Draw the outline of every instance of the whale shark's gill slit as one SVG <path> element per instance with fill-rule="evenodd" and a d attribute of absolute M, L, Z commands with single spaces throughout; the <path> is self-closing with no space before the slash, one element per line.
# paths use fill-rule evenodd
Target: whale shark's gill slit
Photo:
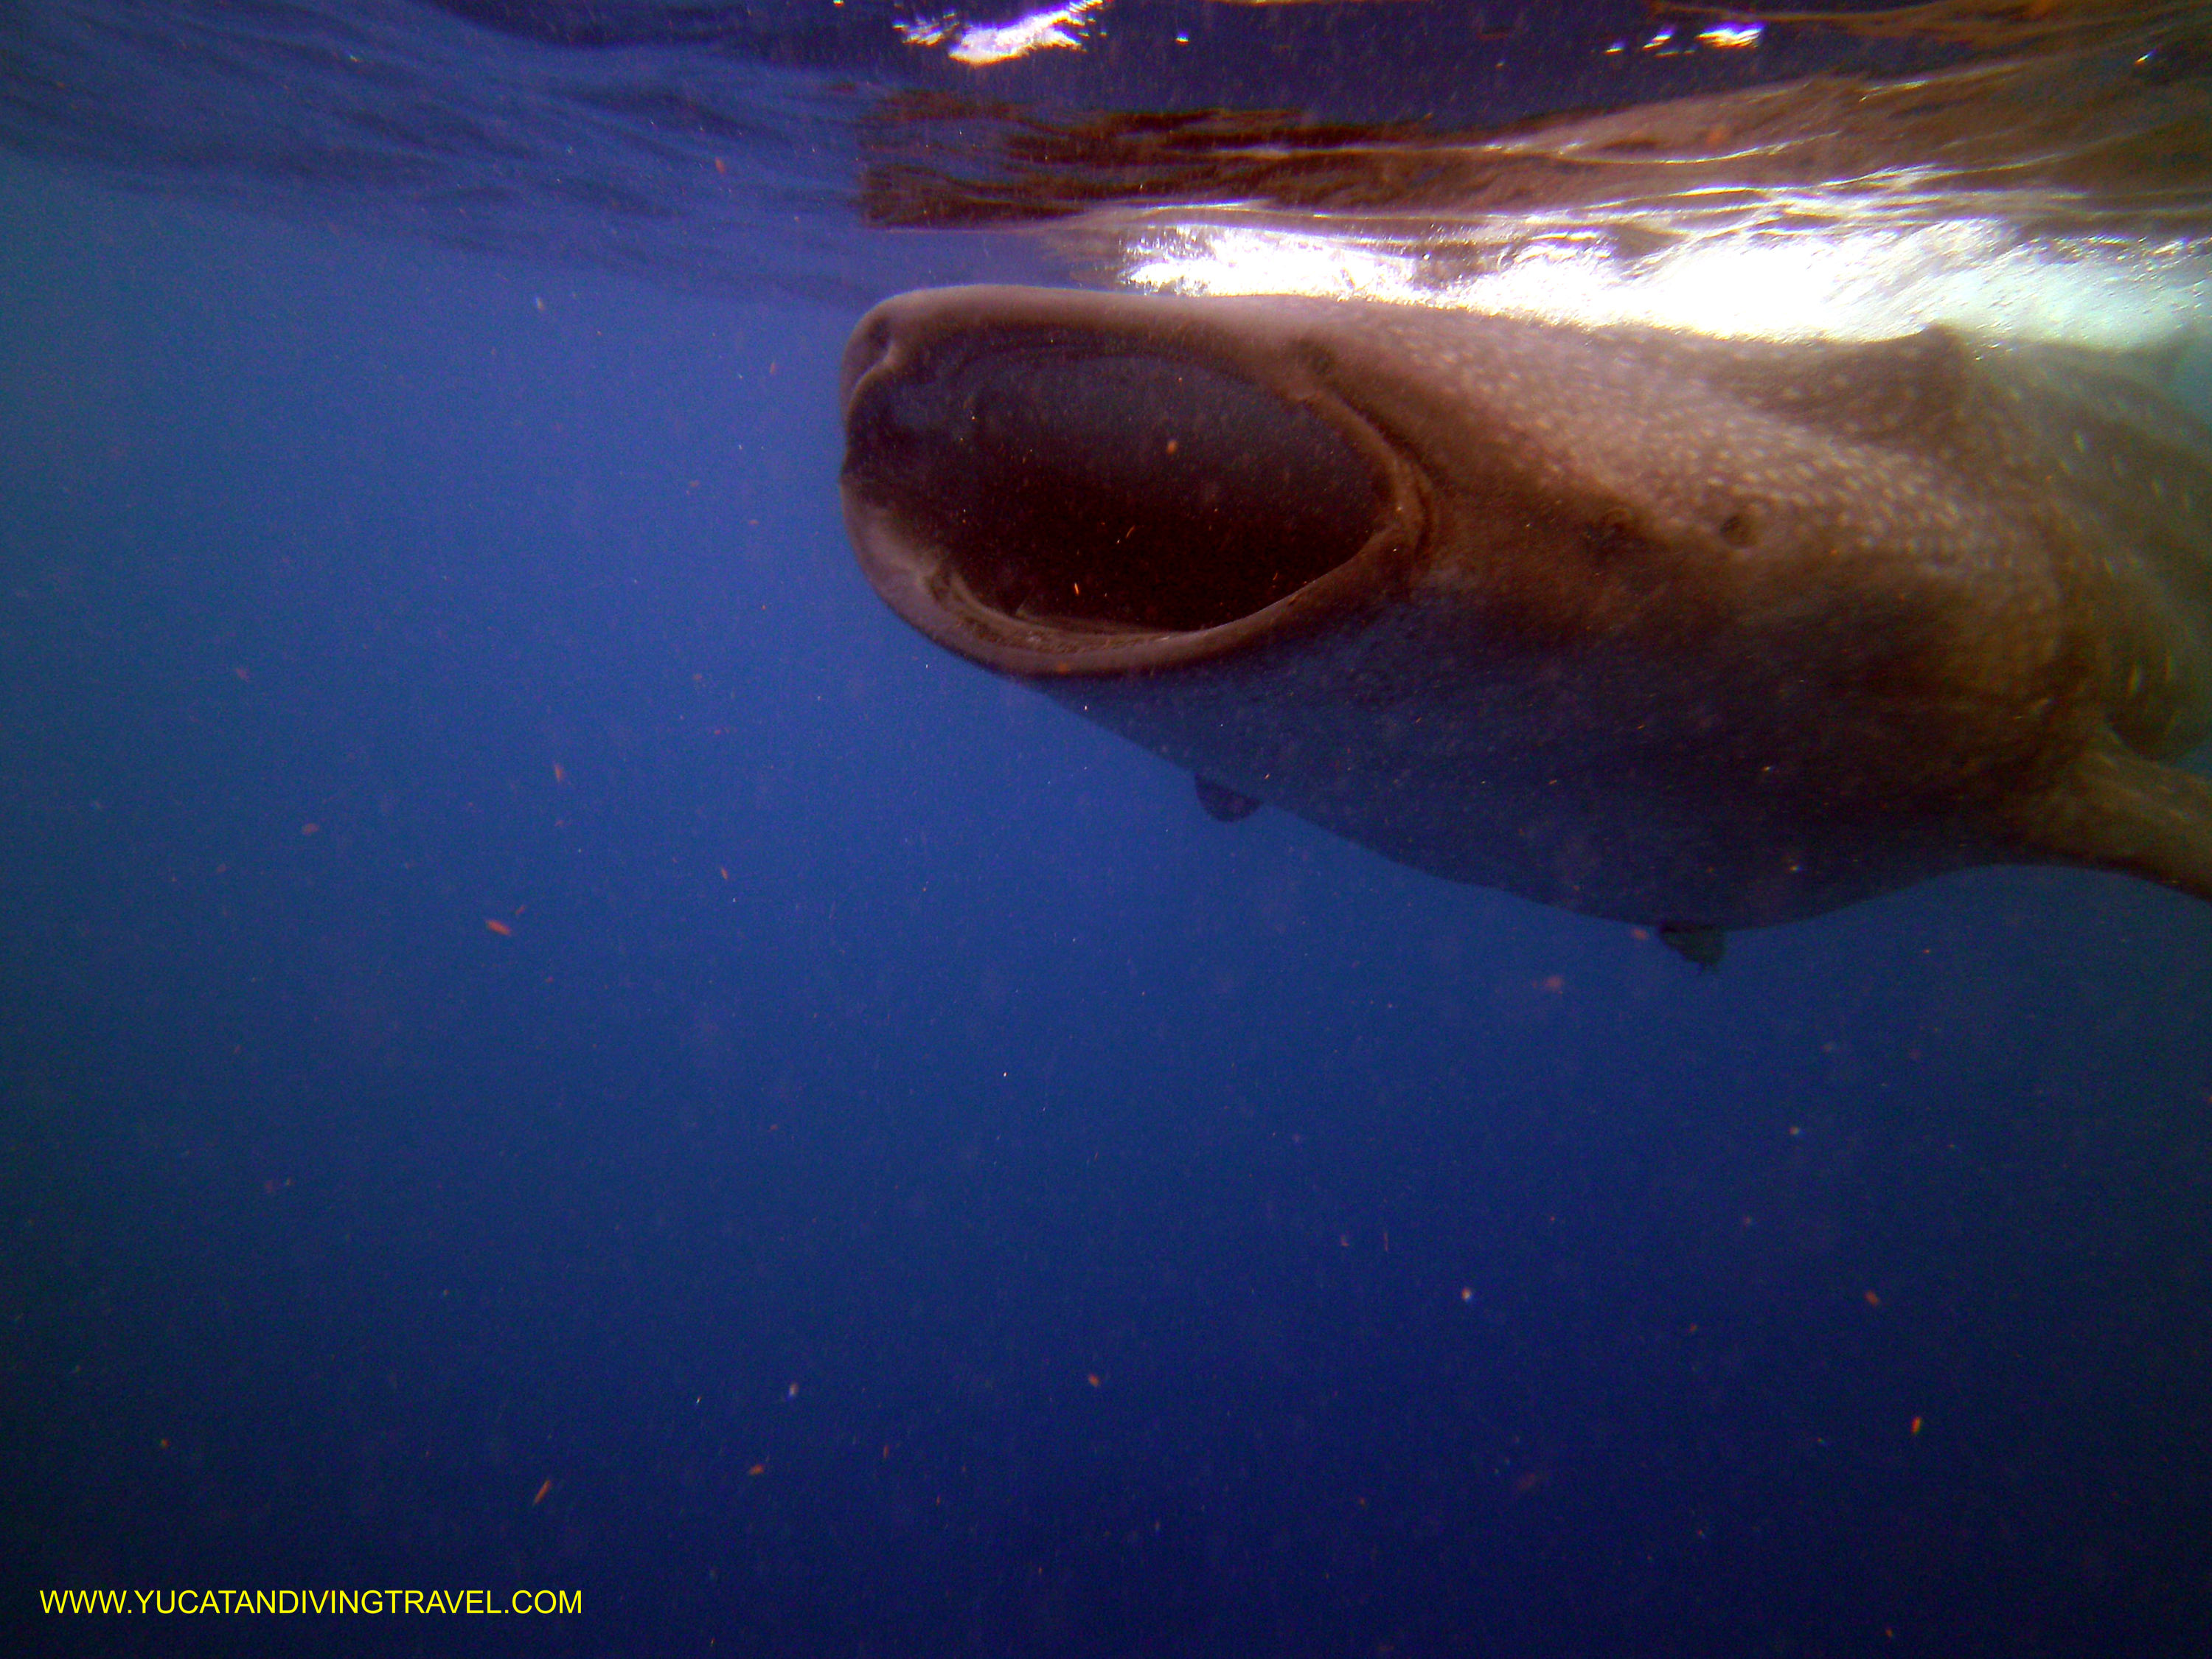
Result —
<path fill-rule="evenodd" d="M 1014 620 L 1073 634 L 1191 632 L 1237 621 L 1283 599 L 1359 554 L 1382 516 L 1381 495 L 1368 459 L 1322 416 L 1222 368 L 1062 330 L 956 337 L 915 355 L 863 387 L 849 420 L 848 480 L 886 509 L 940 565 L 941 587 Z"/>

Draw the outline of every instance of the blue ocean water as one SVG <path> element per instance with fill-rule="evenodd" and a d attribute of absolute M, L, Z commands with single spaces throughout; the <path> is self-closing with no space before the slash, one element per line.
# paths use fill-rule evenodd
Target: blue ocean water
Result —
<path fill-rule="evenodd" d="M 794 242 L 835 261 L 811 298 L 785 271 L 717 292 L 682 260 L 578 258 L 570 234 L 424 235 L 335 189 L 188 189 L 176 171 L 20 144 L 0 173 L 0 1113 L 4 1113 L 6 1620 L 43 1650 L 810 1655 L 2186 1655 L 2212 1642 L 2211 912 L 2112 876 L 1984 870 L 1732 944 L 1707 975 L 1627 931 L 1407 872 L 1277 812 L 1218 825 L 1170 768 L 911 635 L 854 569 L 837 507 L 836 356 L 863 299 L 915 280 L 1035 273 L 1022 244 L 908 241 L 800 201 Z M 40 1593 L 70 1590 L 577 1592 L 569 1614 L 53 1613 Z M 522 193 L 507 227 L 555 227 Z"/>

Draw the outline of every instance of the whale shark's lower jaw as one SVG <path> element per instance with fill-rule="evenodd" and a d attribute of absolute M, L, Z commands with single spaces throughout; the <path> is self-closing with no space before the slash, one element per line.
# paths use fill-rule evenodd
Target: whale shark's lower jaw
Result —
<path fill-rule="evenodd" d="M 870 579 L 905 619 L 939 642 L 1005 672 L 1109 674 L 1176 665 L 1237 648 L 1328 609 L 1354 571 L 1410 544 L 1420 515 L 1398 467 L 1358 415 L 1279 363 L 1242 360 L 1233 341 L 1211 342 L 1186 328 L 1167 340 L 1090 307 L 1081 319 L 1054 313 L 1048 300 L 1009 307 L 1001 290 L 986 307 L 956 291 L 884 307 L 848 350 L 843 495 L 855 544 Z"/>

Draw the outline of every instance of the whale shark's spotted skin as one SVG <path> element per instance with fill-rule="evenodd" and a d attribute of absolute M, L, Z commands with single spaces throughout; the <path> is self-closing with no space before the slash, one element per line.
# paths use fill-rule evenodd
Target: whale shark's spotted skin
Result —
<path fill-rule="evenodd" d="M 1976 345 L 1942 330 L 1872 344 L 1729 343 L 1647 330 L 1591 330 L 1358 302 L 1152 297 L 980 287 L 908 294 L 871 312 L 847 349 L 845 507 L 862 566 L 888 603 L 928 636 L 996 671 L 1021 678 L 1204 778 L 1223 796 L 1271 803 L 1423 870 L 1682 934 L 1801 919 L 1954 867 L 2008 860 L 2116 868 L 2212 898 L 2212 790 L 2171 763 L 2204 737 L 2212 696 L 2212 439 L 2129 362 L 2058 347 Z"/>

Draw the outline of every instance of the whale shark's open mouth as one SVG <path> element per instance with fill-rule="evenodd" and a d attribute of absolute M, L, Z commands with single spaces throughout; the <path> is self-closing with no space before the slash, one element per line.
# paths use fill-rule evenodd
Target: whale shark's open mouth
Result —
<path fill-rule="evenodd" d="M 1120 329 L 1049 319 L 994 319 L 983 307 L 968 317 L 890 314 L 859 332 L 847 367 L 845 500 L 865 568 L 892 605 L 934 638 L 1002 667 L 1113 669 L 1188 656 L 1171 643 L 1253 620 L 1359 558 L 1393 517 L 1372 447 L 1339 419 L 1183 340 L 1154 340 Z"/>

